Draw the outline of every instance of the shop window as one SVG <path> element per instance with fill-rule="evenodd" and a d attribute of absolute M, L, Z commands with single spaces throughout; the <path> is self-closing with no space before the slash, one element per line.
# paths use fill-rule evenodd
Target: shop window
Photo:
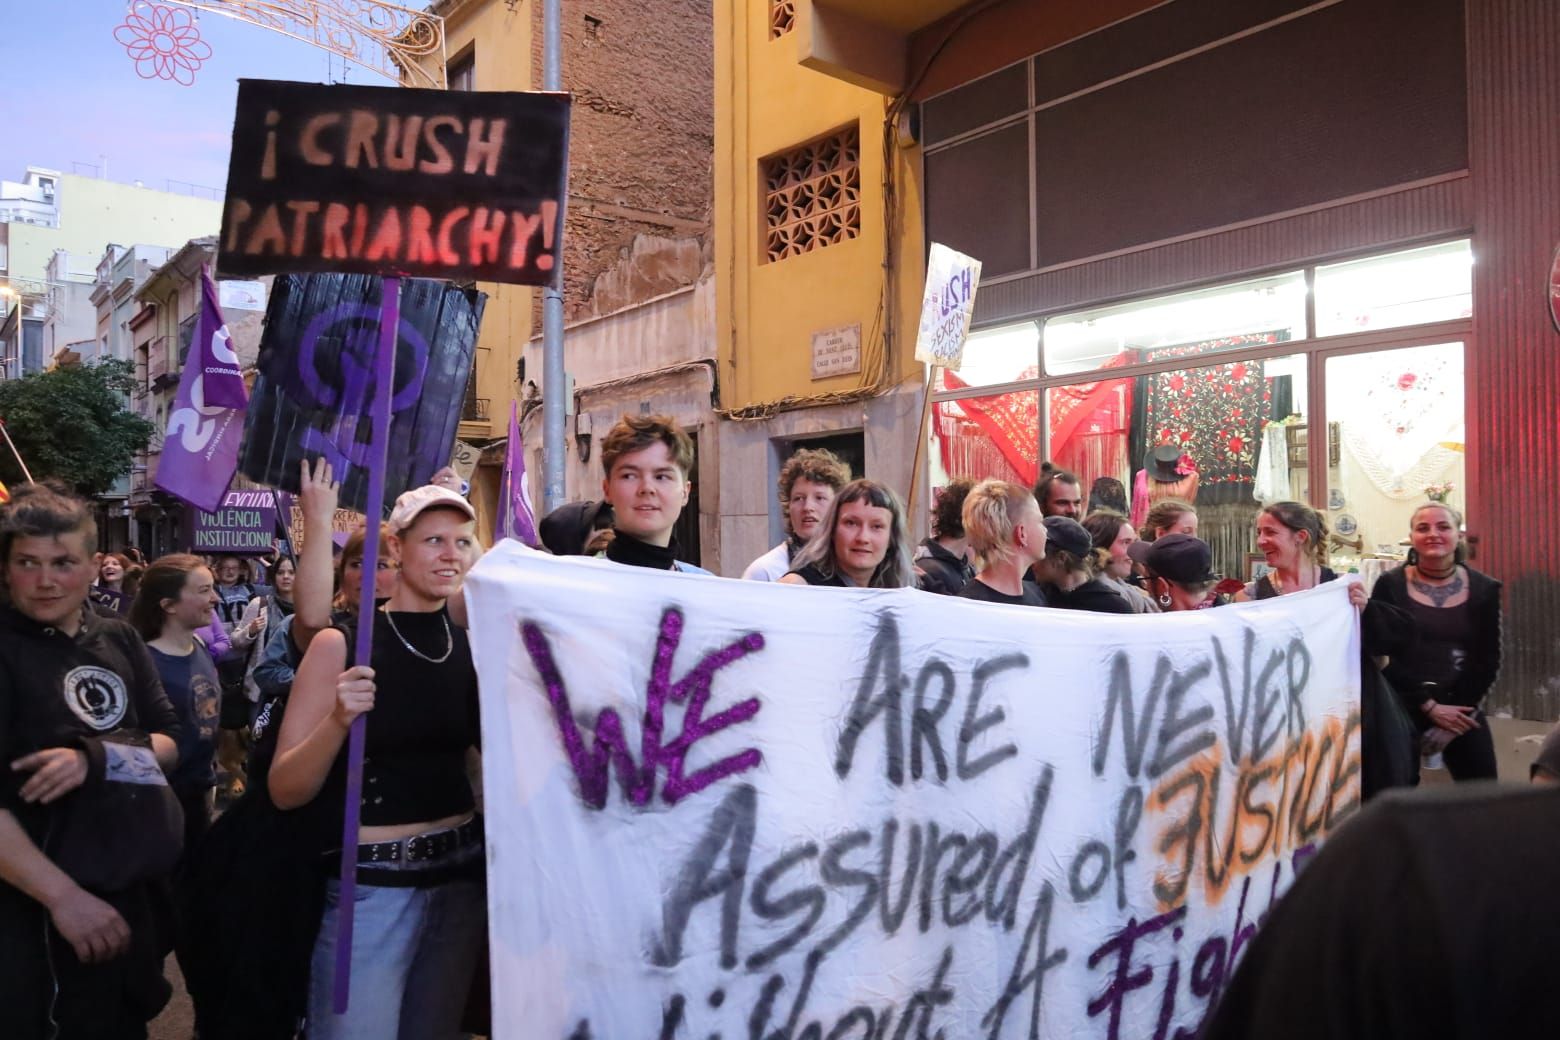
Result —
<path fill-rule="evenodd" d="M 1079 477 L 1091 506 L 1125 506 L 1135 525 L 1142 524 L 1151 505 L 1165 498 L 1190 500 L 1198 516 L 1198 535 L 1211 545 L 1216 572 L 1246 581 L 1261 567 L 1254 553 L 1254 521 L 1264 502 L 1308 498 L 1306 463 L 1291 456 L 1290 443 L 1306 443 L 1306 358 L 1298 355 L 1265 360 L 1245 359 L 1142 376 L 1113 377 L 1103 372 L 1098 379 L 1047 389 L 1045 459 Z"/>
<path fill-rule="evenodd" d="M 1306 288 L 1303 273 L 1295 272 L 1235 284 L 1053 317 L 1044 324 L 1044 353 L 1046 374 L 1060 375 L 1097 370 L 1106 366 L 1241 349 L 1305 337 Z"/>
<path fill-rule="evenodd" d="M 957 478 L 1006 480 L 1031 488 L 1036 482 L 1040 462 L 1038 436 L 1040 391 L 1030 390 L 989 396 L 939 402 L 934 407 L 930 439 L 931 487 L 940 487 Z"/>
<path fill-rule="evenodd" d="M 770 39 L 777 39 L 791 31 L 794 27 L 794 18 L 795 0 L 769 0 L 770 24 Z"/>
<path fill-rule="evenodd" d="M 1317 268 L 1315 278 L 1316 336 L 1329 336 L 1472 317 L 1472 255 L 1470 243 L 1464 240 Z"/>
<path fill-rule="evenodd" d="M 761 160 L 761 170 L 764 182 L 766 225 L 766 259 L 773 262 L 858 237 L 860 230 L 860 146 L 858 129 L 854 126 L 791 151 Z"/>
<path fill-rule="evenodd" d="M 1405 558 L 1412 513 L 1432 497 L 1445 497 L 1455 509 L 1463 509 L 1465 478 L 1464 437 L 1465 375 L 1462 343 L 1448 343 L 1331 357 L 1326 362 L 1327 414 L 1338 425 L 1340 448 L 1336 461 L 1329 459 L 1327 504 L 1330 524 L 1344 553 L 1355 560 L 1367 584 Z M 1335 559 L 1337 565 L 1349 564 L 1349 559 Z"/>
<path fill-rule="evenodd" d="M 1039 329 L 1037 323 L 1029 321 L 1013 325 L 983 330 L 971 334 L 966 342 L 959 371 L 954 374 L 940 368 L 938 390 L 956 390 L 971 386 L 988 386 L 1034 378 L 1038 375 Z"/>

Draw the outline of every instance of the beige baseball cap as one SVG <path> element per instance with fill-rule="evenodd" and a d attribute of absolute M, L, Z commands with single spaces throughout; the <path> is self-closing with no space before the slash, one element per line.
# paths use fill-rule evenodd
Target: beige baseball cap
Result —
<path fill-rule="evenodd" d="M 467 500 L 455 492 L 444 487 L 430 484 L 409 490 L 398 497 L 392 510 L 387 525 L 389 533 L 397 535 L 412 525 L 420 514 L 429 508 L 446 507 L 459 510 L 470 520 L 476 520 L 475 511 Z"/>

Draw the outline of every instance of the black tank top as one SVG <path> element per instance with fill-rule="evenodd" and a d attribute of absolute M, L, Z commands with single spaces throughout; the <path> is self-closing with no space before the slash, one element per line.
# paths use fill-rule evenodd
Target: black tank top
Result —
<path fill-rule="evenodd" d="M 446 610 L 431 613 L 395 612 L 393 629 L 385 611 L 374 611 L 373 665 L 376 677 L 375 708 L 366 715 L 365 752 L 361 822 L 363 826 L 383 826 L 434 820 L 472 811 L 476 807 L 465 767 L 466 749 L 480 744 L 476 677 L 465 630 L 449 622 Z M 345 792 L 346 748 L 344 744 L 318 797 L 329 799 L 338 823 Z M 424 658 L 440 658 L 450 648 L 448 659 L 437 663 Z M 402 638 L 424 656 L 408 651 Z"/>
<path fill-rule="evenodd" d="M 1412 653 L 1393 656 L 1386 671 L 1388 678 L 1399 690 L 1407 692 L 1417 691 L 1426 683 L 1435 683 L 1442 690 L 1433 699 L 1448 703 L 1458 703 L 1454 690 L 1463 671 L 1472 630 L 1472 621 L 1468 601 L 1453 607 L 1437 607 L 1410 600 L 1408 608 L 1416 626 L 1418 638 Z"/>

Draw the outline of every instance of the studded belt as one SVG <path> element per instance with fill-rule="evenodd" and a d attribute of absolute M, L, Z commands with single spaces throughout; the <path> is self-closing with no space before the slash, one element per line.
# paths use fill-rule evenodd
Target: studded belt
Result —
<path fill-rule="evenodd" d="M 466 848 L 482 844 L 483 828 L 481 818 L 474 815 L 470 820 L 456 827 L 411 836 L 397 840 L 360 844 L 358 848 L 358 861 L 360 866 L 425 863 L 435 862 Z"/>

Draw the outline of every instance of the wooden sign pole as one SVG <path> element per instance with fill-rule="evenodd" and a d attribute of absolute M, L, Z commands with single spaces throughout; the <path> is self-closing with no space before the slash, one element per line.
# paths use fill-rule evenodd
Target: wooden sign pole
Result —
<path fill-rule="evenodd" d="M 928 423 L 936 375 L 941 366 L 934 363 L 929 365 L 926 384 L 924 388 L 923 399 L 913 458 L 909 495 L 906 505 L 907 513 L 916 510 L 915 502 L 922 469 L 922 458 L 929 436 Z"/>

